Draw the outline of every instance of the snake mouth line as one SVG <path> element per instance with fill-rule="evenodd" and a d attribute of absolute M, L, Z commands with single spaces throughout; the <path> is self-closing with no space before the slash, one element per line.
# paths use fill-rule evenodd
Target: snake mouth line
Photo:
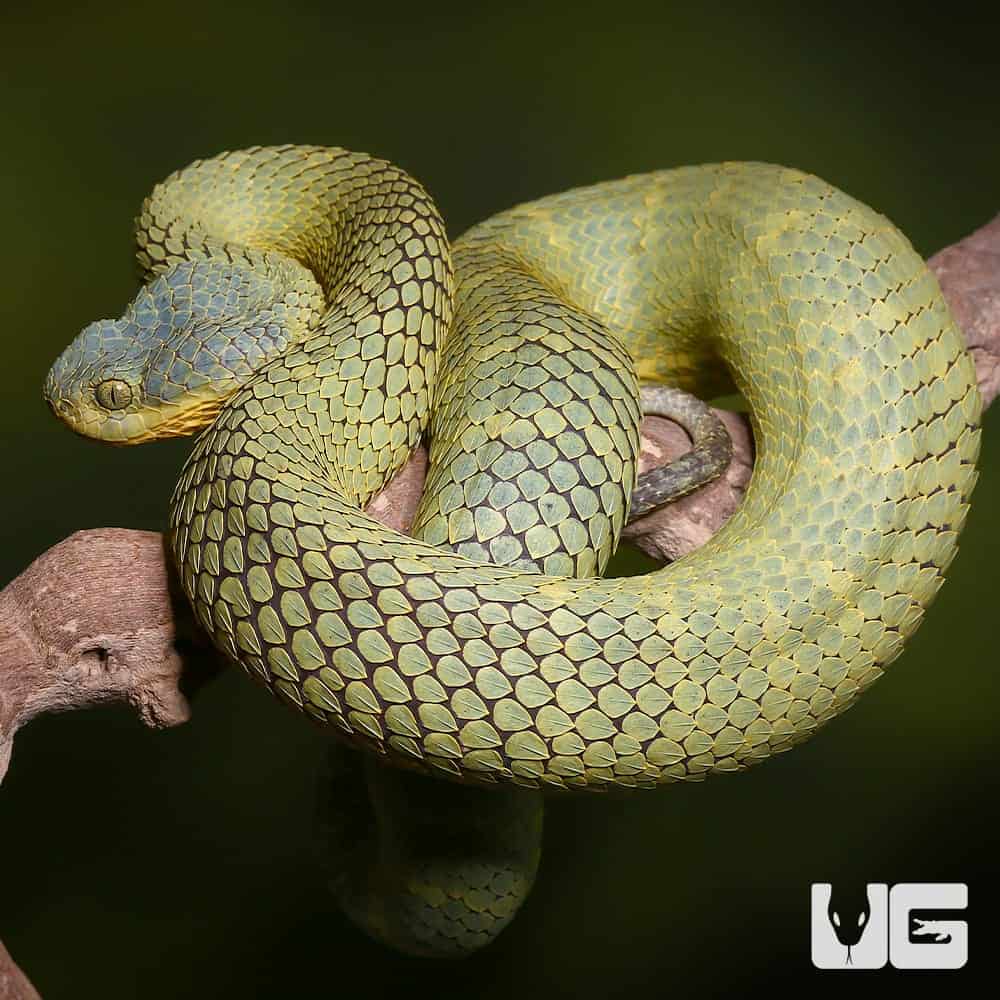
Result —
<path fill-rule="evenodd" d="M 121 447 L 146 443 L 167 438 L 191 436 L 206 428 L 215 420 L 231 393 L 215 394 L 188 402 L 167 404 L 160 407 L 149 405 L 118 417 L 92 408 L 85 409 L 65 399 L 46 399 L 52 413 L 75 434 L 85 439 Z"/>
<path fill-rule="evenodd" d="M 224 395 L 211 395 L 191 404 L 180 407 L 151 426 L 146 434 L 134 437 L 130 440 L 135 443 L 172 437 L 190 436 L 209 426 L 216 418 L 232 392 Z"/>

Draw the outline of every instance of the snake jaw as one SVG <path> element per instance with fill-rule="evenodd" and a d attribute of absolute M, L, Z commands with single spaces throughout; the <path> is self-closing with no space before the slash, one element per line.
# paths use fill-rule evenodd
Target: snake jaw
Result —
<path fill-rule="evenodd" d="M 127 427 L 123 423 L 122 428 L 128 435 L 120 440 L 104 437 L 110 443 L 137 444 L 173 437 L 191 436 L 208 427 L 215 419 L 231 392 L 219 394 L 208 394 L 192 403 L 190 396 L 183 406 L 146 408 L 132 416 L 138 417 L 138 423 Z"/>
<path fill-rule="evenodd" d="M 86 390 L 69 396 L 50 393 L 47 383 L 46 400 L 53 414 L 73 432 L 83 437 L 117 445 L 132 445 L 173 437 L 194 435 L 212 423 L 236 385 L 227 392 L 210 392 L 187 396 L 181 404 L 167 405 L 138 404 L 128 411 L 110 413 L 94 403 L 87 403 Z"/>

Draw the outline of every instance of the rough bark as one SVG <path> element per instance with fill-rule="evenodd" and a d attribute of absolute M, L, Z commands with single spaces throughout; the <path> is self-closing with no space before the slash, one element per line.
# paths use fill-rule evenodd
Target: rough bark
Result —
<path fill-rule="evenodd" d="M 39 995 L 25 975 L 14 962 L 2 942 L 0 940 L 0 1000 L 41 1000 Z"/>
<path fill-rule="evenodd" d="M 976 365 L 978 381 L 985 405 L 989 406 L 1000 391 L 1000 214 L 989 223 L 959 242 L 940 251 L 929 259 L 928 264 L 936 275 L 953 314 L 964 335 Z"/>

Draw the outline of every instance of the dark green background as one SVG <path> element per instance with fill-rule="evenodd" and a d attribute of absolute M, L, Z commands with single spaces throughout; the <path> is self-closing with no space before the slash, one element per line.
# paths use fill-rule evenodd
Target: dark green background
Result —
<path fill-rule="evenodd" d="M 0 308 L 4 385 L 0 398 L 0 584 L 77 528 L 107 525 L 159 528 L 187 443 L 110 450 L 72 437 L 44 409 L 39 390 L 48 364 L 88 320 L 117 314 L 133 292 L 130 220 L 152 183 L 197 156 L 256 143 L 317 142 L 366 150 L 396 160 L 427 184 L 455 234 L 496 210 L 558 189 L 654 168 L 724 159 L 764 159 L 811 170 L 891 216 L 927 256 L 988 220 L 1000 207 L 996 50 L 992 27 L 918 9 L 759 7 L 712 16 L 669 4 L 544 5 L 436 10 L 428 5 L 260 3 L 239 5 L 106 3 L 35 15 L 6 6 L 0 18 L 0 220 Z M 222 678 L 199 699 L 192 724 L 161 734 L 149 734 L 124 708 L 40 719 L 21 733 L 0 799 L 0 935 L 46 997 L 209 997 L 438 994 L 513 998 L 532 988 L 554 996 L 719 993 L 786 978 L 811 990 L 823 978 L 808 963 L 808 884 L 831 879 L 970 882 L 974 905 L 987 894 L 996 845 L 993 811 L 1000 754 L 995 726 L 994 576 L 1000 561 L 1000 414 L 988 414 L 980 481 L 960 556 L 925 626 L 885 679 L 811 743 L 748 773 L 629 797 L 564 798 L 551 803 L 540 882 L 523 912 L 495 946 L 460 965 L 423 963 L 384 952 L 340 917 L 316 874 L 309 844 L 314 776 L 324 737 L 235 673 Z M 972 920 L 972 961 L 990 945 Z"/>

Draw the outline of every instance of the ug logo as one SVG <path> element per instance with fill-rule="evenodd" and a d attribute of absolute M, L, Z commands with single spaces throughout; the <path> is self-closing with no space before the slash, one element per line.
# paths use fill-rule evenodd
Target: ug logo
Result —
<path fill-rule="evenodd" d="M 963 883 L 901 883 L 890 887 L 881 883 L 853 886 L 816 883 L 811 888 L 811 953 L 814 966 L 821 969 L 854 970 L 883 968 L 888 963 L 897 969 L 959 969 L 965 965 L 968 957 L 968 923 L 964 918 L 968 902 L 968 887 Z"/>

